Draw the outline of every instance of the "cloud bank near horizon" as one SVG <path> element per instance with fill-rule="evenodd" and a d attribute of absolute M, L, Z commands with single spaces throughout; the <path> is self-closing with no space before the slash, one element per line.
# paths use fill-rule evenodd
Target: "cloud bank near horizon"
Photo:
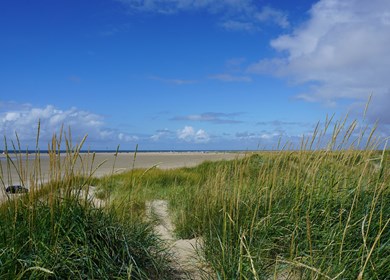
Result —
<path fill-rule="evenodd" d="M 237 132 L 231 134 L 212 132 L 208 129 L 185 125 L 180 128 L 170 129 L 166 128 L 157 130 L 150 134 L 137 135 L 115 129 L 107 129 L 105 117 L 91 112 L 80 110 L 74 107 L 66 110 L 59 109 L 52 105 L 37 107 L 27 104 L 21 104 L 0 102 L 0 133 L 16 144 L 16 132 L 23 148 L 34 148 L 38 129 L 38 122 L 40 122 L 40 147 L 46 149 L 54 134 L 59 133 L 63 126 L 65 133 L 70 129 L 74 143 L 79 143 L 84 136 L 88 136 L 87 141 L 83 148 L 102 149 L 115 149 L 119 143 L 121 148 L 132 149 L 139 143 L 141 150 L 150 149 L 220 149 L 236 149 L 240 150 L 251 149 L 276 149 L 278 143 L 288 143 L 289 147 L 299 148 L 302 137 L 312 137 L 313 124 L 277 120 L 255 123 L 258 129 L 250 130 L 239 130 L 243 127 L 237 127 Z M 220 113 L 193 115 L 182 119 L 186 121 L 202 121 L 219 123 L 219 117 L 235 116 L 241 113 L 234 113 L 226 114 Z M 292 126 L 306 127 L 301 134 L 291 134 L 288 128 Z"/>
<path fill-rule="evenodd" d="M 11 102 L 0 102 L 0 134 L 16 144 L 17 138 L 19 139 L 22 145 L 28 145 L 31 149 L 35 144 L 39 126 L 39 142 L 41 147 L 45 147 L 51 140 L 54 135 L 58 136 L 62 129 L 68 135 L 69 129 L 73 140 L 76 144 L 85 136 L 87 136 L 87 143 L 92 143 L 94 147 L 103 148 L 109 147 L 113 149 L 120 143 L 124 144 L 130 147 L 140 143 L 148 145 L 148 143 L 162 143 L 166 142 L 196 144 L 207 144 L 210 140 L 210 135 L 202 128 L 197 129 L 187 125 L 175 132 L 165 129 L 158 130 L 154 135 L 135 135 L 120 130 L 107 127 L 105 117 L 91 112 L 81 110 L 75 107 L 64 110 L 51 105 L 47 105 L 43 107 L 38 107 L 27 104 L 19 104 Z"/>
<path fill-rule="evenodd" d="M 34 143 L 38 134 L 38 126 L 40 126 L 39 131 L 40 142 L 47 143 L 56 134 L 60 133 L 62 127 L 66 133 L 70 129 L 71 134 L 75 137 L 74 141 L 80 141 L 84 136 L 88 135 L 88 141 L 94 143 L 103 143 L 106 141 L 121 141 L 128 142 L 137 140 L 137 137 L 121 132 L 106 127 L 104 117 L 100 115 L 86 111 L 81 110 L 74 107 L 64 110 L 57 108 L 52 105 L 47 105 L 43 107 L 35 107 L 29 104 L 19 104 L 8 102 L 0 102 L 0 133 L 5 136 L 10 140 L 16 140 L 16 134 L 21 142 Z"/>

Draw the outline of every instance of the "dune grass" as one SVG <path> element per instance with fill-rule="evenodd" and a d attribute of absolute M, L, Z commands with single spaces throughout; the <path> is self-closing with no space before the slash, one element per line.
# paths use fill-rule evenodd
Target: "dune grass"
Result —
<path fill-rule="evenodd" d="M 175 222 L 177 236 L 181 238 L 201 237 L 203 241 L 203 253 L 218 279 L 387 279 L 390 274 L 390 152 L 378 149 L 378 140 L 374 138 L 374 132 L 360 127 L 354 121 L 348 127 L 345 120 L 334 125 L 333 131 L 329 132 L 331 120 L 327 120 L 322 131 L 318 125 L 310 138 L 303 138 L 300 149 L 292 150 L 289 144 L 279 151 L 249 153 L 243 158 L 231 161 L 206 162 L 196 167 L 170 170 L 150 169 L 138 169 L 97 179 L 93 177 L 92 165 L 88 164 L 83 168 L 75 168 L 79 158 L 79 147 L 72 148 L 66 160 L 59 156 L 57 140 L 53 142 L 51 159 L 53 170 L 50 184 L 34 189 L 35 178 L 30 178 L 32 192 L 18 199 L 10 199 L 0 207 L 1 225 L 0 278 L 105 278 L 168 279 L 172 277 L 164 248 L 152 231 L 151 224 L 145 222 L 145 202 L 154 199 L 167 199 Z M 104 208 L 95 208 L 87 196 L 89 185 L 99 186 L 95 196 L 108 202 Z"/>
<path fill-rule="evenodd" d="M 334 137 L 326 149 L 313 149 L 312 145 L 318 136 L 314 133 L 313 138 L 305 141 L 300 151 L 288 151 L 266 152 L 248 155 L 245 159 L 223 164 L 217 164 L 212 168 L 207 164 L 198 168 L 204 175 L 205 181 L 182 192 L 173 199 L 172 204 L 177 207 L 177 227 L 181 230 L 181 234 L 202 236 L 204 240 L 204 254 L 217 274 L 219 279 L 388 279 L 390 272 L 390 188 L 389 152 L 375 150 L 377 145 L 368 142 L 365 149 L 359 151 L 353 147 L 361 138 L 352 141 L 348 140 L 354 128 L 349 127 L 333 133 Z"/>
<path fill-rule="evenodd" d="M 1 182 L 5 188 L 5 180 L 9 175 L 10 168 L 15 168 L 23 185 L 29 186 L 29 194 L 9 195 L 0 205 L 0 279 L 172 279 L 172 272 L 169 266 L 169 253 L 166 247 L 153 231 L 152 224 L 133 212 L 131 208 L 95 207 L 94 202 L 89 196 L 89 186 L 95 184 L 93 163 L 94 154 L 81 155 L 80 150 L 84 141 L 75 146 L 61 133 L 60 139 L 55 137 L 49 147 L 50 171 L 46 181 L 40 177 L 40 154 L 38 148 L 35 155 L 21 155 L 19 142 L 12 144 L 13 149 L 7 152 L 7 160 L 1 163 Z M 24 157 L 32 157 L 33 166 L 27 166 Z M 66 150 L 61 152 L 61 145 L 64 141 Z M 15 159 L 9 155 L 16 155 Z"/>
<path fill-rule="evenodd" d="M 204 241 L 204 256 L 220 279 L 386 279 L 390 273 L 390 190 L 389 153 L 383 153 L 373 150 L 324 151 L 285 151 L 248 154 L 245 158 L 232 161 L 206 162 L 196 167 L 171 170 L 139 170 L 110 177 L 113 181 L 110 192 L 115 202 L 123 204 L 123 194 L 127 193 L 141 206 L 149 199 L 167 199 L 174 219 L 178 238 L 202 237 Z M 130 178 L 136 187 L 126 192 Z M 139 206 L 141 213 L 144 208 Z"/>
<path fill-rule="evenodd" d="M 206 162 L 196 167 L 171 170 L 137 170 L 110 178 L 112 184 L 105 185 L 102 189 L 109 189 L 111 197 L 118 202 L 125 193 L 136 198 L 141 206 L 145 200 L 160 198 L 169 200 L 171 212 L 174 218 L 178 237 L 189 238 L 200 235 L 204 241 L 204 255 L 219 279 L 388 279 L 390 272 L 390 193 L 389 151 L 377 151 L 378 142 L 373 136 L 373 131 L 356 130 L 356 122 L 347 127 L 344 121 L 335 126 L 327 145 L 323 144 L 330 122 L 326 122 L 323 132 L 317 127 L 311 138 L 303 139 L 301 149 L 250 153 L 243 159 L 232 161 Z M 130 181 L 135 188 L 127 187 Z"/>
<path fill-rule="evenodd" d="M 240 162 L 236 162 L 218 171 L 217 176 L 212 176 L 202 185 L 182 194 L 181 201 L 184 219 L 178 220 L 188 232 L 192 230 L 203 237 L 205 242 L 205 255 L 221 279 L 270 279 L 290 275 L 291 279 L 356 279 L 360 277 L 366 279 L 386 279 L 390 273 L 389 221 L 390 217 L 390 188 L 389 173 L 371 166 L 370 161 L 375 153 L 342 153 L 316 152 L 311 153 L 285 152 L 254 155 Z M 359 162 L 354 166 L 350 162 Z M 188 229 L 189 220 L 191 225 Z"/>

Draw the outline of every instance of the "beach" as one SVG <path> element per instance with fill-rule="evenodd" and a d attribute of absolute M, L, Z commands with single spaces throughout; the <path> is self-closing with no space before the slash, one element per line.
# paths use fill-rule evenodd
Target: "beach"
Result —
<path fill-rule="evenodd" d="M 164 169 L 171 169 L 183 167 L 192 167 L 206 161 L 231 160 L 243 155 L 242 153 L 226 152 L 140 152 L 136 153 L 131 152 L 127 153 L 94 153 L 81 153 L 75 165 L 75 173 L 89 176 L 92 172 L 92 176 L 97 177 L 128 171 L 134 168 L 149 168 L 154 167 Z M 0 159 L 2 180 L 1 184 L 0 199 L 5 196 L 4 189 L 9 185 L 22 185 L 29 186 L 29 181 L 39 172 L 34 172 L 34 166 L 37 166 L 37 160 L 34 154 L 22 155 L 22 160 L 17 160 L 15 155 L 10 157 L 17 167 L 23 171 L 21 175 L 12 164 L 7 165 L 7 160 L 5 155 L 1 155 Z M 42 154 L 39 156 L 40 174 L 35 176 L 36 180 L 43 183 L 48 181 L 50 177 L 52 163 L 48 154 Z M 58 161 L 62 166 L 66 165 L 65 159 L 65 155 L 62 155 Z"/>

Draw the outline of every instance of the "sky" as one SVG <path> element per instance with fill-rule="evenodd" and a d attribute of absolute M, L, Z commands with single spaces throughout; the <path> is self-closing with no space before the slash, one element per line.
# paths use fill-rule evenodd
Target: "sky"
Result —
<path fill-rule="evenodd" d="M 302 0 L 298 1 L 266 0 L 40 0 L 6 0 L 0 2 L 0 134 L 10 141 L 16 141 L 16 133 L 23 148 L 35 148 L 38 126 L 40 122 L 39 146 L 45 148 L 53 135 L 70 129 L 73 142 L 77 143 L 87 134 L 85 149 L 101 150 L 128 149 L 153 150 L 246 150 L 275 148 L 279 140 L 299 145 L 301 137 L 311 136 L 317 122 L 323 123 L 328 115 L 340 120 L 348 114 L 350 120 L 359 119 L 359 127 L 378 125 L 377 135 L 385 140 L 390 136 L 390 0 Z M 363 120 L 365 106 L 371 95 L 371 101 L 368 110 Z"/>

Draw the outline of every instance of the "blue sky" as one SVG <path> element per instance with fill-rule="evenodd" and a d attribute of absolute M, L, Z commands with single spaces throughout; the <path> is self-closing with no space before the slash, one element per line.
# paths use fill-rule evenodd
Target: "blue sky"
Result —
<path fill-rule="evenodd" d="M 378 123 L 378 135 L 384 138 L 389 137 L 390 121 L 390 81 L 388 74 L 390 63 L 390 2 L 386 0 L 322 0 L 318 1 L 222 0 L 115 0 L 20 1 L 16 0 L 0 2 L 0 133 L 12 140 L 16 131 L 23 145 L 33 147 L 39 119 L 41 123 L 41 146 L 45 148 L 51 136 L 59 131 L 62 125 L 71 128 L 74 142 L 88 134 L 86 149 L 114 149 L 119 145 L 124 149 L 134 149 L 138 143 L 140 150 L 159 149 L 250 149 L 275 147 L 279 138 L 296 144 L 303 135 L 310 135 L 318 121 L 323 121 L 328 113 L 339 118 L 350 112 L 351 119 L 361 118 L 368 96 L 373 98 L 364 124 Z"/>

